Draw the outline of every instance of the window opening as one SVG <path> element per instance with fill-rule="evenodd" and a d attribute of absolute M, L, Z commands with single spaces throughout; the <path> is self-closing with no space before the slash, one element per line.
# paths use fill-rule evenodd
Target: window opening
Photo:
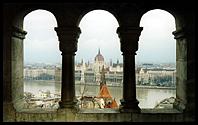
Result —
<path fill-rule="evenodd" d="M 173 16 L 168 12 L 163 10 L 156 9 L 146 12 L 142 17 L 140 22 L 140 26 L 144 27 L 139 40 L 139 48 L 137 52 L 136 59 L 136 88 L 137 98 L 139 101 L 139 107 L 142 108 L 161 109 L 165 108 L 168 109 L 173 108 L 173 103 L 176 97 L 176 41 L 172 33 L 175 29 L 175 20 Z"/>
<path fill-rule="evenodd" d="M 61 78 L 60 80 L 61 72 L 60 73 L 61 65 L 61 57 L 60 52 L 58 48 L 58 40 L 55 30 L 54 32 L 54 27 L 57 27 L 57 23 L 55 18 L 53 14 L 48 11 L 44 10 L 35 10 L 26 15 L 24 19 L 24 30 L 28 32 L 24 41 L 24 101 L 25 99 L 24 105 L 24 109 L 30 110 L 31 109 L 35 110 L 36 109 L 40 110 L 42 109 L 46 110 L 57 109 L 59 106 L 58 102 L 60 99 L 61 89 Z"/>
<path fill-rule="evenodd" d="M 123 68 L 122 57 L 120 49 L 120 44 L 118 36 L 116 32 L 118 25 L 118 23 L 114 16 L 108 12 L 103 10 L 94 10 L 85 15 L 82 19 L 79 25 L 82 32 L 78 41 L 78 50 L 76 54 L 75 69 L 75 80 L 76 94 L 79 104 L 78 102 L 80 108 L 89 109 L 114 109 L 118 108 L 122 94 Z"/>

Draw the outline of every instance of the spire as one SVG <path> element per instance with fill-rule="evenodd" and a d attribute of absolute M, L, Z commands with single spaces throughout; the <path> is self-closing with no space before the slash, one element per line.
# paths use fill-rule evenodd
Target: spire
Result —
<path fill-rule="evenodd" d="M 119 63 L 119 59 L 117 59 L 117 66 Z"/>
<path fill-rule="evenodd" d="M 112 59 L 110 59 L 110 66 L 112 66 Z"/>
<path fill-rule="evenodd" d="M 104 65 L 103 65 L 101 73 L 100 86 L 100 87 L 104 84 L 106 84 L 105 76 L 105 72 Z"/>
<path fill-rule="evenodd" d="M 107 85 L 103 84 L 101 87 L 100 91 L 99 92 L 98 97 L 103 98 L 103 99 L 106 98 L 112 98 L 112 97 L 109 90 L 108 89 Z"/>
<path fill-rule="evenodd" d="M 98 55 L 100 55 L 100 47 L 98 50 Z"/>

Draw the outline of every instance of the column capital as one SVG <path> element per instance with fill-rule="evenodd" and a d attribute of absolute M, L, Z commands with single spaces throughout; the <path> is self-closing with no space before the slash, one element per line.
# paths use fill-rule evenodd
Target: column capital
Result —
<path fill-rule="evenodd" d="M 177 97 L 174 102 L 173 105 L 174 108 L 179 110 L 180 111 L 184 111 L 186 108 L 186 101 L 184 101 L 181 99 L 180 99 Z"/>
<path fill-rule="evenodd" d="M 133 100 L 127 100 L 121 99 L 120 101 L 121 103 L 120 108 L 119 108 L 121 112 L 129 112 L 140 113 L 141 110 L 138 105 L 139 103 L 139 101 L 137 99 Z"/>
<path fill-rule="evenodd" d="M 25 40 L 25 34 L 26 36 L 27 32 L 17 27 L 14 27 L 13 25 L 12 30 L 12 36 L 23 40 L 24 38 Z"/>
<path fill-rule="evenodd" d="M 66 54 L 74 54 L 77 50 L 77 44 L 79 36 L 81 32 L 80 28 L 78 27 L 72 26 L 68 26 L 66 27 L 55 27 L 55 30 L 57 33 L 58 38 L 60 43 L 59 42 L 59 47 L 60 51 L 61 51 Z"/>
<path fill-rule="evenodd" d="M 180 39 L 185 37 L 185 33 L 184 29 L 179 29 L 177 30 L 172 32 L 173 36 L 174 34 L 174 39 Z"/>
<path fill-rule="evenodd" d="M 121 51 L 124 53 L 135 53 L 138 49 L 138 45 L 139 37 L 141 33 L 141 31 L 144 29 L 141 27 L 118 27 L 117 29 L 117 33 L 120 39 L 121 45 Z"/>
<path fill-rule="evenodd" d="M 124 34 L 131 34 L 129 35 L 133 34 L 137 34 L 140 35 L 140 34 L 143 29 L 143 27 L 139 27 L 125 26 L 121 26 L 123 27 L 118 27 L 117 29 L 117 33 L 121 35 Z"/>
<path fill-rule="evenodd" d="M 190 38 L 193 37 L 194 33 L 194 30 L 192 30 L 186 27 L 186 29 L 184 26 L 183 28 L 177 29 L 177 30 L 172 32 L 173 36 L 174 34 L 174 39 L 178 40 L 186 38 Z"/>

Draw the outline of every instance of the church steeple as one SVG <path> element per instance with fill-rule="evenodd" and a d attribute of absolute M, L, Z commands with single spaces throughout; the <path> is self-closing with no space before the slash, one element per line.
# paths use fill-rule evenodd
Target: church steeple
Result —
<path fill-rule="evenodd" d="M 106 84 L 105 76 L 105 72 L 104 65 L 103 65 L 101 73 L 100 86 L 100 87 L 104 84 Z"/>
<path fill-rule="evenodd" d="M 119 59 L 117 59 L 117 66 L 119 63 Z"/>
<path fill-rule="evenodd" d="M 100 47 L 98 50 L 98 55 L 100 55 Z"/>

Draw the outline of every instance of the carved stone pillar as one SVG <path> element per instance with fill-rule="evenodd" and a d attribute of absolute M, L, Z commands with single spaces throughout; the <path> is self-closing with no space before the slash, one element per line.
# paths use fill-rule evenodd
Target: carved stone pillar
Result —
<path fill-rule="evenodd" d="M 11 26 L 9 30 L 5 33 L 6 35 L 4 41 L 4 46 L 3 51 L 4 49 L 3 58 L 3 115 L 3 121 L 10 122 L 11 122 L 15 121 L 16 111 L 21 109 L 22 108 L 23 108 L 24 87 L 23 79 L 23 40 L 24 39 L 27 32 L 17 27 Z"/>
<path fill-rule="evenodd" d="M 176 73 L 176 101 L 174 103 L 174 108 L 178 109 L 182 111 L 186 108 L 187 100 L 187 92 L 186 94 L 187 86 L 187 42 L 186 35 L 184 30 L 176 30 L 178 31 L 174 31 L 173 34 L 176 37 L 174 37 L 176 40 Z"/>
<path fill-rule="evenodd" d="M 75 91 L 75 84 L 74 63 L 75 52 L 77 51 L 77 42 L 80 32 L 81 34 L 80 28 L 76 27 L 59 27 L 55 28 L 56 31 L 60 42 L 59 47 L 59 48 L 62 53 L 62 74 L 61 99 L 60 103 L 59 103 L 61 108 L 67 108 L 75 106 L 76 102 Z"/>
<path fill-rule="evenodd" d="M 17 27 L 12 27 L 12 31 L 11 46 L 11 85 L 12 101 L 14 102 L 14 106 L 16 109 L 17 110 L 23 108 L 23 102 L 22 100 L 24 96 L 24 91 L 23 74 L 24 65 L 23 46 L 23 41 L 25 38 L 25 34 L 26 36 L 27 32 Z"/>
<path fill-rule="evenodd" d="M 138 42 L 140 34 L 143 28 L 141 27 L 119 27 L 117 30 L 117 32 L 119 36 L 121 44 L 121 51 L 123 52 L 122 56 L 123 54 L 123 99 L 119 100 L 121 101 L 120 111 L 123 112 L 140 112 L 140 108 L 138 106 L 138 101 L 136 98 L 136 89 L 135 70 L 135 58 L 136 52 L 138 49 Z"/>

